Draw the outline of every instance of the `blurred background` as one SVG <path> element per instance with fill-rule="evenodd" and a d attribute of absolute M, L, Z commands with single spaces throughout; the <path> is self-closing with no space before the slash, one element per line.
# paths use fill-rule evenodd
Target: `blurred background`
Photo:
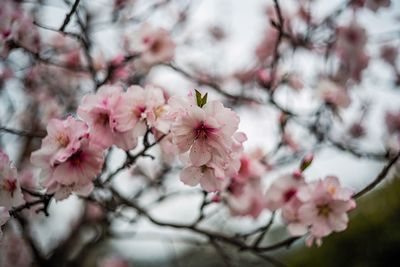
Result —
<path fill-rule="evenodd" d="M 206 78 L 218 83 L 229 94 L 252 97 L 263 101 L 269 97 L 257 83 L 257 71 L 263 68 L 257 50 L 273 45 L 267 42 L 270 35 L 272 0 L 173 0 L 169 1 L 135 0 L 116 1 L 98 0 L 82 0 L 78 9 L 90 26 L 91 54 L 99 69 L 100 76 L 105 77 L 104 66 L 125 52 L 125 45 L 144 22 L 167 29 L 176 44 L 175 57 L 172 64 L 198 78 Z M 363 70 L 361 81 L 347 83 L 352 105 L 332 111 L 331 119 L 325 121 L 335 139 L 360 151 L 382 153 L 400 148 L 399 137 L 388 134 L 385 118 L 387 112 L 400 112 L 399 74 L 379 56 L 384 45 L 400 48 L 400 1 L 392 0 L 390 6 L 372 10 L 365 7 L 355 12 L 349 3 L 366 1 L 320 0 L 298 1 L 280 0 L 280 4 L 294 36 L 306 36 L 307 26 L 298 21 L 300 7 L 304 6 L 317 24 L 335 13 L 328 30 L 316 31 L 314 43 L 322 42 L 328 38 L 332 28 L 348 25 L 354 20 L 365 29 L 368 40 L 365 49 L 370 57 L 368 67 Z M 127 85 L 135 83 L 159 85 L 171 95 L 186 95 L 191 88 L 198 88 L 209 93 L 209 99 L 219 99 L 236 111 L 241 119 L 239 128 L 248 135 L 245 151 L 261 150 L 270 156 L 271 168 L 262 179 L 264 188 L 282 174 L 296 169 L 302 156 L 313 151 L 315 160 L 306 173 L 308 181 L 335 174 L 344 185 L 358 191 L 375 178 L 386 162 L 368 157 L 360 157 L 321 140 L 299 125 L 289 123 L 291 139 L 282 150 L 274 151 L 281 140 L 279 120 L 282 112 L 271 104 L 243 104 L 205 85 L 166 64 L 160 64 L 139 75 L 133 74 L 124 81 Z M 387 180 L 375 190 L 358 201 L 358 208 L 350 214 L 350 222 L 347 230 L 324 239 L 322 247 L 305 248 L 303 238 L 288 249 L 283 248 L 271 254 L 289 266 L 399 266 L 400 236 L 399 163 Z M 248 253 L 227 246 L 218 251 L 203 238 L 187 231 L 159 227 L 144 219 L 135 220 L 135 212 L 116 212 L 107 220 L 114 234 L 101 239 L 78 253 L 77 266 L 99 266 L 99 262 L 108 257 L 123 258 L 133 266 L 279 266 Z M 90 77 L 49 71 L 41 75 L 49 79 L 46 84 L 56 90 L 30 87 L 40 78 L 29 79 L 29 71 L 38 66 L 34 53 L 15 49 L 0 64 L 3 78 L 8 68 L 12 70 L 12 78 L 2 80 L 0 90 L 0 126 L 42 133 L 49 118 L 73 113 L 82 97 L 93 89 Z M 164 184 L 141 195 L 140 204 L 151 206 L 151 213 L 163 220 L 174 222 L 191 222 L 196 216 L 203 197 L 201 190 L 183 185 L 178 178 L 180 165 L 173 165 L 165 175 L 164 159 L 141 158 L 133 168 L 119 173 L 112 183 L 124 196 L 133 196 L 148 184 L 156 184 L 162 178 Z M 317 87 L 320 79 L 335 70 L 338 59 L 326 60 L 318 47 L 311 49 L 291 48 L 288 41 L 284 46 L 278 68 L 278 72 L 299 77 L 302 89 L 298 90 L 284 83 L 274 96 L 281 106 L 304 116 L 316 110 L 322 101 Z M 80 217 L 88 212 L 88 207 L 75 195 L 65 200 L 51 203 L 48 217 L 38 214 L 30 214 L 32 222 L 31 232 L 41 250 L 49 253 L 62 240 L 71 236 Z M 47 45 L 55 47 L 60 36 L 55 30 L 60 26 L 74 1 L 51 0 L 31 1 L 19 1 L 35 23 L 44 47 L 39 56 L 55 57 Z M 224 205 L 212 205 L 205 210 L 211 216 L 203 226 L 230 234 L 247 232 L 267 223 L 272 213 L 265 210 L 258 218 L 232 216 Z M 30 166 L 29 155 L 41 145 L 38 139 L 29 139 L 0 130 L 1 149 L 8 153 L 19 169 L 38 177 L 39 172 Z M 278 215 L 277 219 L 263 244 L 273 244 L 288 235 Z M 124 153 L 113 147 L 107 158 L 109 172 L 116 170 L 124 159 Z M 84 243 L 103 230 L 88 228 L 78 237 Z M 83 31 L 74 16 L 67 28 L 67 32 L 76 33 Z M 362 134 L 356 138 L 350 133 L 357 122 L 362 122 Z M 88 64 L 83 51 L 71 44 L 82 58 L 82 65 Z M 161 194 L 172 194 L 179 191 L 176 196 L 157 202 Z M 161 155 L 160 149 L 156 147 L 149 150 L 152 155 Z"/>

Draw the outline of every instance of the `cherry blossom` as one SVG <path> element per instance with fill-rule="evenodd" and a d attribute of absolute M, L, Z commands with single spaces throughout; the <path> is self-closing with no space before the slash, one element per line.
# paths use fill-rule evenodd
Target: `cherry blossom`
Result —
<path fill-rule="evenodd" d="M 33 261 L 31 248 L 25 239 L 16 230 L 11 228 L 5 232 L 3 238 L 0 251 L 0 266 L 5 267 L 16 267 L 14 266 L 23 267 L 28 267 L 32 266 Z"/>
<path fill-rule="evenodd" d="M 51 120 L 47 128 L 47 135 L 43 140 L 41 148 L 33 153 L 32 152 L 31 160 L 33 164 L 41 168 L 41 184 L 46 188 L 48 193 L 55 193 L 56 199 L 62 199 L 68 196 L 72 192 L 84 195 L 90 193 L 93 187 L 92 180 L 100 173 L 103 163 L 103 149 L 93 142 L 87 125 L 83 122 L 75 119 L 70 115 L 66 120 L 61 120 L 55 119 Z"/>
<path fill-rule="evenodd" d="M 92 182 L 100 172 L 102 168 L 104 160 L 103 149 L 86 138 L 82 140 L 80 148 L 63 161 L 56 161 L 53 166 L 42 162 L 33 162 L 42 168 L 42 185 L 46 188 L 48 193 L 55 193 L 55 198 L 59 200 L 63 199 L 70 195 L 73 192 L 79 195 L 87 196 L 93 189 L 93 184 Z"/>
<path fill-rule="evenodd" d="M 288 231 L 290 235 L 295 236 L 300 236 L 305 235 L 308 231 L 308 224 L 302 220 L 300 216 L 299 209 L 303 202 L 299 200 L 299 199 L 295 193 L 286 204 L 282 207 L 282 208 L 281 212 L 283 221 L 286 225 Z"/>
<path fill-rule="evenodd" d="M 23 11 L 18 2 L 9 0 L 5 0 L 0 9 L 0 56 L 6 58 L 11 50 L 17 47 L 21 46 L 30 51 L 37 53 L 40 49 L 40 37 L 38 32 L 36 28 L 34 27 L 32 19 Z"/>
<path fill-rule="evenodd" d="M 160 88 L 150 85 L 149 85 L 144 88 L 135 85 L 128 88 L 127 92 L 123 96 L 124 100 L 120 106 L 116 107 L 114 119 L 115 118 L 117 125 L 116 129 L 120 131 L 125 131 L 132 129 L 136 137 L 144 135 L 148 127 L 149 128 L 153 128 L 163 133 L 168 133 L 171 122 L 167 115 L 168 108 L 163 90 Z"/>
<path fill-rule="evenodd" d="M 91 129 L 91 141 L 97 144 L 103 148 L 108 148 L 114 144 L 119 147 L 125 150 L 133 149 L 137 144 L 137 139 L 133 131 L 133 125 L 121 125 L 117 119 L 117 109 L 124 105 L 124 98 L 122 94 L 122 88 L 119 86 L 111 86 L 105 85 L 98 90 L 96 94 L 91 94 L 87 95 L 83 98 L 82 102 L 77 111 L 78 115 L 88 123 Z"/>
<path fill-rule="evenodd" d="M 230 211 L 233 216 L 246 216 L 248 215 L 257 218 L 265 208 L 265 201 L 263 192 L 261 189 L 261 179 L 253 179 L 243 184 L 237 182 L 234 179 L 230 185 L 229 190 L 233 194 L 229 194 L 226 198 L 226 202 L 228 207 Z"/>
<path fill-rule="evenodd" d="M 390 45 L 386 45 L 381 48 L 381 58 L 386 62 L 391 65 L 391 66 L 396 67 L 396 62 L 398 57 L 398 53 L 399 53 L 398 47 Z"/>
<path fill-rule="evenodd" d="M 300 220 L 309 225 L 310 225 L 310 236 L 307 242 L 308 246 L 312 244 L 314 240 L 320 246 L 322 238 L 333 232 L 339 232 L 344 230 L 347 228 L 348 218 L 347 212 L 348 212 L 356 207 L 355 201 L 351 198 L 353 193 L 350 189 L 342 187 L 337 177 L 332 176 L 328 176 L 322 180 L 314 181 L 299 189 L 297 196 L 302 203 L 298 210 Z"/>
<path fill-rule="evenodd" d="M 128 267 L 130 266 L 129 262 L 128 262 L 125 260 L 116 256 L 115 256 L 108 258 L 104 259 L 100 262 L 99 267 Z"/>
<path fill-rule="evenodd" d="M 317 90 L 319 90 L 321 97 L 326 103 L 330 104 L 335 107 L 347 108 L 351 103 L 351 101 L 350 97 L 348 93 L 344 87 L 328 79 L 324 79 L 320 80 L 317 86 Z"/>
<path fill-rule="evenodd" d="M 213 101 L 208 103 L 202 108 L 196 105 L 188 105 L 181 115 L 177 117 L 172 126 L 171 131 L 175 142 L 181 153 L 190 151 L 190 159 L 193 164 L 197 166 L 203 165 L 210 161 L 213 154 L 223 158 L 228 158 L 232 148 L 233 142 L 232 138 L 238 127 L 239 119 L 237 115 L 231 110 L 223 106 L 221 102 Z"/>
<path fill-rule="evenodd" d="M 266 167 L 259 161 L 262 159 L 262 155 L 258 151 L 252 154 L 242 154 L 240 161 L 240 168 L 237 175 L 232 178 L 225 194 L 225 200 L 233 216 L 244 216 L 249 215 L 256 218 L 265 208 L 265 201 L 261 181 L 261 177 L 266 171 Z"/>
<path fill-rule="evenodd" d="M 192 94 L 187 98 L 172 98 L 168 104 L 175 108 L 169 114 L 176 118 L 171 127 L 171 133 L 173 137 L 173 141 L 181 154 L 189 151 L 189 166 L 182 171 L 181 178 L 183 182 L 192 186 L 199 183 L 209 191 L 221 190 L 221 186 L 224 179 L 236 175 L 240 167 L 240 155 L 243 149 L 242 144 L 247 138 L 243 133 L 237 132 L 239 121 L 238 116 L 231 110 L 224 107 L 222 103 L 215 101 L 207 102 L 206 96 L 196 100 L 197 105 Z M 198 98 L 200 93 L 196 92 Z"/>
<path fill-rule="evenodd" d="M 380 8 L 386 8 L 390 6 L 391 4 L 391 0 L 366 0 L 366 7 L 371 10 L 375 12 Z"/>
<path fill-rule="evenodd" d="M 144 67 L 148 67 L 156 63 L 163 62 L 167 62 L 173 59 L 175 50 L 175 43 L 171 38 L 168 31 L 163 28 L 155 27 L 147 23 L 142 24 L 142 25 L 137 33 L 132 35 L 133 37 L 128 36 L 126 42 L 127 49 L 135 53 L 141 53 L 140 62 Z"/>
<path fill-rule="evenodd" d="M 32 154 L 31 158 L 34 163 L 38 165 L 49 164 L 53 167 L 58 162 L 63 162 L 80 149 L 83 140 L 89 138 L 89 130 L 88 126 L 85 122 L 77 120 L 71 116 L 69 116 L 64 120 L 54 119 L 50 120 L 47 129 L 47 136 L 43 139 L 41 148 L 33 153 Z"/>
<path fill-rule="evenodd" d="M 191 186 L 195 186 L 199 184 L 205 191 L 210 192 L 221 191 L 226 185 L 227 180 L 223 170 L 217 166 L 211 164 L 200 166 L 195 166 L 191 165 L 183 169 L 180 174 L 181 181 L 187 185 Z"/>
<path fill-rule="evenodd" d="M 388 132 L 392 134 L 395 133 L 400 133 L 400 111 L 398 112 L 387 112 L 385 118 L 386 125 Z"/>
<path fill-rule="evenodd" d="M 341 61 L 340 68 L 337 75 L 339 76 L 336 78 L 340 80 L 344 83 L 347 79 L 351 79 L 357 83 L 361 81 L 361 77 L 363 70 L 367 68 L 369 61 L 369 57 L 365 50 L 365 48 L 367 41 L 367 35 L 366 31 L 357 21 L 353 20 L 348 26 L 341 26 L 337 28 L 337 33 L 338 37 L 336 44 L 336 52 Z"/>
<path fill-rule="evenodd" d="M 24 204 L 24 200 L 16 168 L 14 166 L 5 153 L 0 150 L 0 206 L 7 208 L 15 207 Z"/>
<path fill-rule="evenodd" d="M 272 183 L 265 193 L 266 203 L 267 208 L 273 211 L 283 207 L 292 200 L 292 199 L 297 193 L 300 187 L 305 184 L 304 178 L 301 173 L 296 172 L 292 174 L 287 174 L 279 177 Z"/>

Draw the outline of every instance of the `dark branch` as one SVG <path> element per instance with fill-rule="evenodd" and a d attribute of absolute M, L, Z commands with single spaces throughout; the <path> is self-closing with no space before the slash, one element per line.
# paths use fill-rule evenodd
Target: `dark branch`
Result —
<path fill-rule="evenodd" d="M 397 161 L 400 157 L 400 150 L 387 164 L 381 171 L 378 175 L 373 181 L 360 191 L 354 195 L 354 198 L 358 198 L 362 196 L 370 191 L 378 185 L 387 175 L 392 167 Z"/>
<path fill-rule="evenodd" d="M 59 31 L 63 32 L 69 23 L 72 17 L 76 11 L 78 7 L 80 0 L 75 0 L 75 1 L 70 11 L 66 16 L 63 23 L 59 29 Z"/>
<path fill-rule="evenodd" d="M 5 132 L 11 134 L 25 137 L 36 138 L 43 138 L 47 135 L 46 134 L 45 132 L 37 132 L 37 133 L 25 131 L 23 130 L 14 129 L 1 126 L 0 127 L 0 132 Z"/>

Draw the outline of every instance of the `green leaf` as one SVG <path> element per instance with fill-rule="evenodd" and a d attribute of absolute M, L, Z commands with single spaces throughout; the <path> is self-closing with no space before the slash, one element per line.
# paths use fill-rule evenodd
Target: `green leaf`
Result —
<path fill-rule="evenodd" d="M 197 90 L 195 89 L 196 98 L 197 104 L 199 107 L 202 107 L 202 98 L 201 93 Z"/>
<path fill-rule="evenodd" d="M 203 97 L 201 94 L 198 90 L 195 89 L 196 97 L 196 101 L 198 106 L 202 108 L 207 102 L 208 93 L 206 93 Z"/>
<path fill-rule="evenodd" d="M 200 107 L 203 107 L 207 102 L 208 93 L 207 93 L 203 96 L 202 101 L 202 106 Z"/>

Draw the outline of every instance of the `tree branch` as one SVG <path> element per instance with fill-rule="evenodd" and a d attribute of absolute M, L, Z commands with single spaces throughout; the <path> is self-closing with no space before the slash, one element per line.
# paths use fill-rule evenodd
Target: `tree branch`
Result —
<path fill-rule="evenodd" d="M 70 21 L 72 16 L 73 16 L 77 9 L 80 2 L 80 0 L 75 0 L 75 1 L 69 13 L 67 14 L 66 15 L 63 24 L 60 26 L 59 31 L 64 32 L 65 28 L 66 28 Z"/>

